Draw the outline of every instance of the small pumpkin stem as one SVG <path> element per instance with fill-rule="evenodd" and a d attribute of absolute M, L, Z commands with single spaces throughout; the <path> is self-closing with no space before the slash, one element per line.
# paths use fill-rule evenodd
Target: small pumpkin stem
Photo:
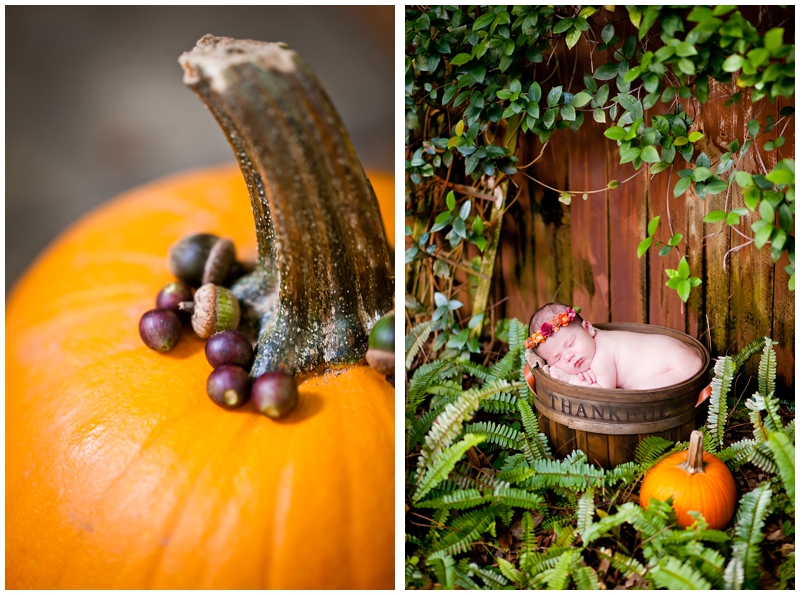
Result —
<path fill-rule="evenodd" d="M 689 447 L 686 462 L 677 466 L 690 474 L 700 473 L 704 473 L 705 464 L 703 460 L 704 451 L 703 448 L 703 433 L 697 430 L 693 430 L 690 436 Z"/>
<path fill-rule="evenodd" d="M 206 36 L 179 59 L 184 69 L 184 82 L 194 90 L 215 116 L 233 148 L 248 187 L 255 223 L 259 258 L 254 272 L 239 280 L 232 289 L 242 305 L 243 329 L 257 336 L 256 356 L 251 374 L 255 377 L 272 370 L 296 374 L 361 360 L 366 352 L 369 331 L 382 315 L 393 310 L 394 277 L 378 203 L 337 111 L 308 66 L 290 49 L 282 44 Z"/>

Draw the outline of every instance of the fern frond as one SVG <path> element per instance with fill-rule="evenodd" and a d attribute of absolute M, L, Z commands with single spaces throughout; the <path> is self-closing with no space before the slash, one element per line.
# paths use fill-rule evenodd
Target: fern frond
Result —
<path fill-rule="evenodd" d="M 423 501 L 416 504 L 418 508 L 446 508 L 459 510 L 474 507 L 488 502 L 491 498 L 484 495 L 476 489 L 468 489 L 464 490 L 459 490 L 440 496 L 436 498 Z"/>
<path fill-rule="evenodd" d="M 795 450 L 794 446 L 783 432 L 771 432 L 768 434 L 769 440 L 769 446 L 771 450 L 781 478 L 785 490 L 792 504 L 795 500 Z"/>
<path fill-rule="evenodd" d="M 544 579 L 547 585 L 549 590 L 564 590 L 568 586 L 570 577 L 570 569 L 575 551 L 570 549 L 562 553 L 559 557 L 555 566 L 549 571 Z"/>
<path fill-rule="evenodd" d="M 783 430 L 783 424 L 779 412 L 779 403 L 773 392 L 769 392 L 764 398 L 764 404 L 767 415 L 764 420 L 764 425 L 770 432 L 781 431 Z"/>
<path fill-rule="evenodd" d="M 482 410 L 490 413 L 501 414 L 511 414 L 516 412 L 517 408 L 517 397 L 510 393 L 501 393 L 483 401 L 480 406 Z"/>
<path fill-rule="evenodd" d="M 722 554 L 716 550 L 706 547 L 697 541 L 693 541 L 681 547 L 678 551 L 682 558 L 688 561 L 693 559 L 700 565 L 699 569 L 704 576 L 711 581 L 715 588 L 723 589 L 724 581 L 723 577 L 725 569 L 726 560 Z"/>
<path fill-rule="evenodd" d="M 415 370 L 414 374 L 409 383 L 408 390 L 408 395 L 406 399 L 406 413 L 414 413 L 419 405 L 424 401 L 428 394 L 427 388 L 437 380 L 444 379 L 447 371 L 455 369 L 455 360 L 443 359 L 437 359 L 430 363 L 424 364 Z"/>
<path fill-rule="evenodd" d="M 784 430 L 790 442 L 795 443 L 795 419 L 793 419 L 785 426 Z"/>
<path fill-rule="evenodd" d="M 536 524 L 534 522 L 533 515 L 529 512 L 526 511 L 523 515 L 521 524 L 522 530 L 522 552 L 534 553 L 538 546 L 538 542 L 535 533 Z"/>
<path fill-rule="evenodd" d="M 517 400 L 517 408 L 525 431 L 524 434 L 520 434 L 520 443 L 521 449 L 530 463 L 536 460 L 547 459 L 551 457 L 549 444 L 545 435 L 540 432 L 537 418 L 530 405 L 524 397 Z"/>
<path fill-rule="evenodd" d="M 763 395 L 767 395 L 774 392 L 777 366 L 776 355 L 772 346 L 776 343 L 769 338 L 764 337 L 765 342 L 758 370 L 758 390 Z"/>
<path fill-rule="evenodd" d="M 743 464 L 750 460 L 754 448 L 757 443 L 754 439 L 742 439 L 717 453 L 717 457 L 728 465 L 731 470 L 735 470 Z"/>
<path fill-rule="evenodd" d="M 428 394 L 433 395 L 447 397 L 457 397 L 464 391 L 460 383 L 450 380 L 446 380 L 436 384 L 430 385 L 427 389 Z"/>
<path fill-rule="evenodd" d="M 522 574 L 512 563 L 505 559 L 501 558 L 497 558 L 498 567 L 502 575 L 510 581 L 516 586 L 520 586 L 522 579 Z"/>
<path fill-rule="evenodd" d="M 587 490 L 581 497 L 578 503 L 576 514 L 577 518 L 577 527 L 582 537 L 592 524 L 595 510 L 594 501 L 594 490 Z"/>
<path fill-rule="evenodd" d="M 510 487 L 506 482 L 502 482 L 495 487 L 493 495 L 494 500 L 499 503 L 512 507 L 521 508 L 529 510 L 541 510 L 544 506 L 545 502 L 543 497 L 539 494 L 521 489 Z"/>
<path fill-rule="evenodd" d="M 447 404 L 442 412 L 438 415 L 426 437 L 418 459 L 418 476 L 422 476 L 423 472 L 438 455 L 442 451 L 449 446 L 452 442 L 461 432 L 463 423 L 470 418 L 483 400 L 499 393 L 506 392 L 513 386 L 505 381 L 500 381 L 480 387 L 474 388 L 464 392 L 456 401 Z"/>
<path fill-rule="evenodd" d="M 650 570 L 650 576 L 658 588 L 673 589 L 691 589 L 696 590 L 701 589 L 705 590 L 711 588 L 711 584 L 706 580 L 698 570 L 676 558 L 672 556 L 668 555 L 659 560 L 657 566 Z"/>
<path fill-rule="evenodd" d="M 509 346 L 509 350 L 515 350 L 519 351 L 524 350 L 524 343 L 528 337 L 528 328 L 526 324 L 515 318 L 509 322 L 508 340 Z"/>
<path fill-rule="evenodd" d="M 636 447 L 634 461 L 640 465 L 651 465 L 655 463 L 665 451 L 673 445 L 673 442 L 657 436 L 649 436 L 641 441 Z"/>
<path fill-rule="evenodd" d="M 468 512 L 456 519 L 446 528 L 446 532 L 443 537 L 435 542 L 432 547 L 435 552 L 443 552 L 454 554 L 469 550 L 485 530 L 494 522 L 497 511 L 497 506 L 487 506 Z"/>
<path fill-rule="evenodd" d="M 778 571 L 778 583 L 776 589 L 785 590 L 789 588 L 789 582 L 795 583 L 795 551 L 790 551 L 787 555 L 786 559 L 780 564 Z"/>
<path fill-rule="evenodd" d="M 767 435 L 760 412 L 766 409 L 766 404 L 762 396 L 759 392 L 755 392 L 749 397 L 745 403 L 745 407 L 751 411 L 749 415 L 753 430 L 754 436 L 757 442 L 762 443 L 767 442 Z"/>
<path fill-rule="evenodd" d="M 490 368 L 490 372 L 487 381 L 490 382 L 502 379 L 506 379 L 515 372 L 519 361 L 519 351 L 518 350 L 511 349 L 505 356 Z"/>
<path fill-rule="evenodd" d="M 418 501 L 434 487 L 441 482 L 445 480 L 450 473 L 455 467 L 456 463 L 462 458 L 468 449 L 484 441 L 485 437 L 480 435 L 466 434 L 462 440 L 448 447 L 443 451 L 437 454 L 426 468 L 426 472 L 419 482 L 413 497 L 414 502 Z"/>
<path fill-rule="evenodd" d="M 515 468 L 502 471 L 496 475 L 496 480 L 506 482 L 513 484 L 522 483 L 535 474 L 534 470 L 528 467 L 515 467 Z"/>
<path fill-rule="evenodd" d="M 711 383 L 712 391 L 709 401 L 708 419 L 706 424 L 712 444 L 711 452 L 715 453 L 722 448 L 727 417 L 727 397 L 734 374 L 734 365 L 731 357 L 723 356 L 718 359 L 714 368 L 715 376 Z"/>
<path fill-rule="evenodd" d="M 422 347 L 425 343 L 430 335 L 433 322 L 429 320 L 418 324 L 411 328 L 405 341 L 406 354 L 405 365 L 407 370 L 410 370 L 414 360 Z"/>
<path fill-rule="evenodd" d="M 611 470 L 606 472 L 604 479 L 605 485 L 610 488 L 615 486 L 618 482 L 622 488 L 636 479 L 638 473 L 642 472 L 642 468 L 637 463 L 631 462 L 627 462 L 619 465 Z"/>
<path fill-rule="evenodd" d="M 637 505 L 632 502 L 626 502 L 619 507 L 616 513 L 605 517 L 597 522 L 591 524 L 582 534 L 583 543 L 587 545 L 599 538 L 605 535 L 610 531 L 626 522 L 632 524 L 638 521 L 642 518 L 642 509 Z"/>
<path fill-rule="evenodd" d="M 778 473 L 779 468 L 773 458 L 773 454 L 767 441 L 755 445 L 750 457 L 750 461 L 768 473 L 773 474 Z"/>
<path fill-rule="evenodd" d="M 593 568 L 586 566 L 579 566 L 574 572 L 575 586 L 580 590 L 605 590 L 605 584 L 601 582 L 596 572 Z"/>
<path fill-rule="evenodd" d="M 738 353 L 732 357 L 734 365 L 734 374 L 738 372 L 744 363 L 753 355 L 764 348 L 766 337 L 761 337 L 750 342 Z"/>
<path fill-rule="evenodd" d="M 445 552 L 435 552 L 427 557 L 426 564 L 434 573 L 440 586 L 446 589 L 455 589 L 455 561 L 452 556 Z"/>
<path fill-rule="evenodd" d="M 516 449 L 518 445 L 518 441 L 519 431 L 512 427 L 502 424 L 489 421 L 479 422 L 467 425 L 465 429 L 468 432 L 482 435 L 486 437 L 487 442 L 496 444 L 504 448 L 511 448 Z"/>
<path fill-rule="evenodd" d="M 612 552 L 606 548 L 601 548 L 597 551 L 604 557 L 609 559 L 611 566 L 627 578 L 632 578 L 635 574 L 642 578 L 646 572 L 645 566 L 637 559 L 617 551 Z"/>
<path fill-rule="evenodd" d="M 583 462 L 574 462 L 551 460 L 534 460 L 531 466 L 537 473 L 525 482 L 524 487 L 531 489 L 559 487 L 567 489 L 580 490 L 585 490 L 593 486 L 601 486 L 604 475 L 604 470 L 589 465 Z"/>
<path fill-rule="evenodd" d="M 761 554 L 759 545 L 763 538 L 762 531 L 772 492 L 768 484 L 764 483 L 758 486 L 752 491 L 742 497 L 740 501 L 735 528 L 735 535 L 732 550 L 732 557 L 724 572 L 725 589 L 756 588 L 758 580 L 758 572 L 761 559 Z"/>
<path fill-rule="evenodd" d="M 489 368 L 480 364 L 478 364 L 468 360 L 459 360 L 458 364 L 462 371 L 468 373 L 478 379 L 483 383 L 489 382 L 491 375 Z"/>
<path fill-rule="evenodd" d="M 470 563 L 469 567 L 476 575 L 480 577 L 488 589 L 499 590 L 505 587 L 509 582 L 506 577 L 490 568 L 482 568 L 474 563 Z"/>
<path fill-rule="evenodd" d="M 417 445 L 421 443 L 436 417 L 443 411 L 444 405 L 438 407 L 432 408 L 417 419 L 413 420 L 410 427 L 407 432 L 406 437 L 406 445 L 407 453 L 410 453 Z"/>

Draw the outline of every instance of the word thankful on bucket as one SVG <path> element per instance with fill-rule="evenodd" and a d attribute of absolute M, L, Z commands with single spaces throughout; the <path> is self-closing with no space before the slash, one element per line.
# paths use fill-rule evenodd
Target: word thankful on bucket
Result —
<path fill-rule="evenodd" d="M 620 423 L 631 422 L 650 422 L 659 421 L 671 417 L 675 414 L 668 405 L 664 403 L 638 405 L 629 403 L 616 404 L 582 400 L 557 394 L 546 389 L 541 397 L 537 396 L 536 403 L 540 411 L 544 408 L 566 416 L 590 420 Z"/>

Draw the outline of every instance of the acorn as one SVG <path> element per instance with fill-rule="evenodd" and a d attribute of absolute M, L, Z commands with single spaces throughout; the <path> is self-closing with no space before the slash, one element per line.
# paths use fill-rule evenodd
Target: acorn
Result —
<path fill-rule="evenodd" d="M 261 413 L 273 419 L 279 419 L 285 417 L 296 407 L 299 397 L 296 382 L 292 376 L 282 372 L 275 371 L 266 373 L 258 377 L 252 385 L 251 398 L 256 409 Z"/>
<path fill-rule="evenodd" d="M 196 291 L 193 302 L 188 301 L 179 303 L 179 309 L 191 313 L 191 324 L 196 334 L 200 337 L 205 339 L 218 332 L 238 327 L 241 317 L 241 309 L 237 298 L 230 290 L 212 283 L 208 283 L 203 285 Z"/>
<path fill-rule="evenodd" d="M 379 320 L 372 329 L 369 336 L 368 346 L 368 350 L 366 354 L 366 360 L 371 367 L 380 373 L 389 376 L 393 376 L 395 369 L 395 356 L 394 352 L 395 334 L 395 320 L 394 313 L 390 313 Z"/>
<path fill-rule="evenodd" d="M 180 311 L 179 304 L 184 301 L 193 301 L 193 290 L 188 284 L 182 281 L 175 281 L 164 286 L 158 294 L 156 300 L 156 308 L 171 310 L 177 313 L 182 321 L 188 321 L 190 317 L 186 312 Z"/>
<path fill-rule="evenodd" d="M 232 241 L 212 234 L 201 233 L 188 236 L 180 240 L 169 248 L 168 268 L 175 277 L 195 288 L 210 283 L 223 285 L 233 270 L 237 268 L 235 249 Z"/>
<path fill-rule="evenodd" d="M 159 352 L 168 352 L 176 345 L 180 338 L 182 329 L 182 325 L 177 313 L 171 310 L 158 308 L 146 312 L 141 318 L 139 324 L 139 330 L 140 336 L 145 344 L 150 348 Z"/>

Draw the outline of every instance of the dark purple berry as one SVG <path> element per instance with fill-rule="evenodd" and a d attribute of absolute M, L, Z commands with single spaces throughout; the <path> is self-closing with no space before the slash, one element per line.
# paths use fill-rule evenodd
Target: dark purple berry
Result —
<path fill-rule="evenodd" d="M 298 400 L 298 390 L 293 377 L 281 372 L 268 372 L 257 378 L 253 384 L 251 395 L 253 403 L 258 411 L 274 419 L 282 418 L 294 409 Z"/>
<path fill-rule="evenodd" d="M 234 408 L 243 405 L 248 399 L 250 395 L 251 380 L 248 373 L 242 367 L 231 365 L 223 365 L 213 371 L 210 375 L 207 382 L 207 393 L 216 404 L 226 408 Z"/>
<path fill-rule="evenodd" d="M 190 314 L 179 310 L 178 304 L 181 302 L 193 301 L 193 294 L 192 289 L 187 283 L 180 281 L 170 283 L 163 287 L 157 296 L 156 303 L 156 308 L 172 310 L 178 313 L 180 318 L 190 319 Z"/>
<path fill-rule="evenodd" d="M 225 365 L 234 365 L 248 368 L 252 360 L 253 352 L 251 341 L 243 332 L 232 329 L 216 333 L 209 338 L 205 347 L 205 354 L 210 365 L 215 368 Z"/>
<path fill-rule="evenodd" d="M 149 348 L 161 352 L 168 352 L 175 346 L 180 338 L 182 329 L 182 324 L 176 312 L 164 309 L 154 309 L 145 313 L 140 320 L 139 327 L 139 332 L 143 341 Z"/>

